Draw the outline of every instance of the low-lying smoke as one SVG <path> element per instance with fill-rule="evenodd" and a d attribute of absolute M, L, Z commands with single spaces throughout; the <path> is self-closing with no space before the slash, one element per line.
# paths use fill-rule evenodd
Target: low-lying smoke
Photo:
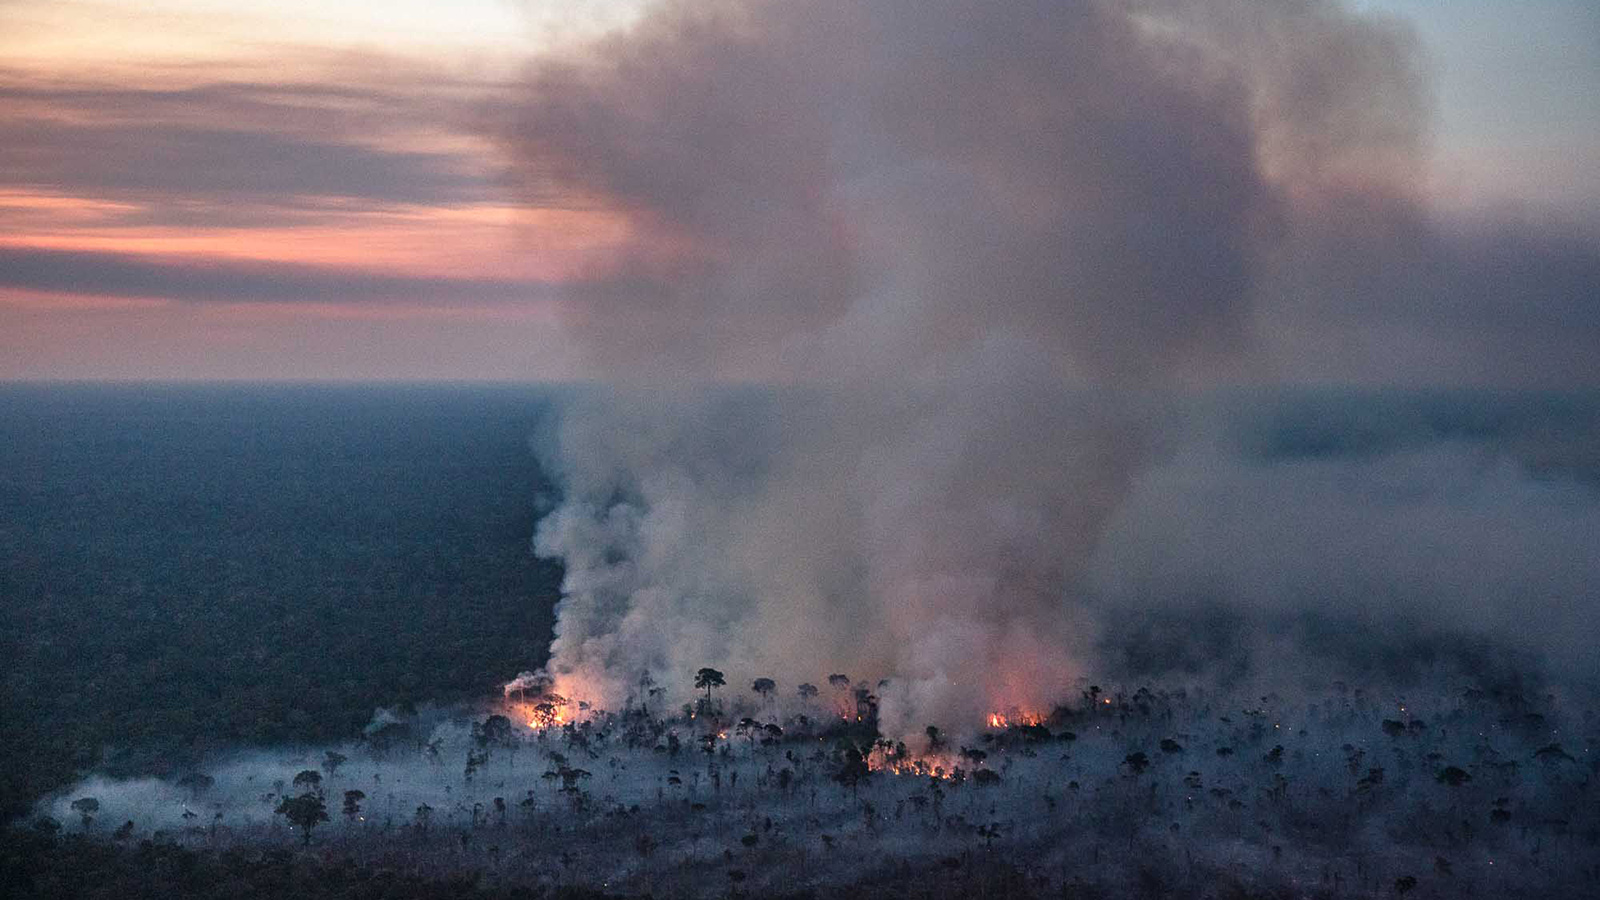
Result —
<path fill-rule="evenodd" d="M 563 560 L 568 572 L 549 667 L 560 691 L 617 707 L 646 672 L 675 687 L 701 665 L 740 676 L 842 672 L 880 684 L 887 733 L 976 725 L 993 708 L 1046 706 L 1104 653 L 1123 616 L 1207 589 L 1244 612 L 1335 607 L 1362 622 L 1390 603 L 1482 633 L 1506 630 L 1518 583 L 1483 573 L 1534 570 L 1547 597 L 1577 599 L 1598 582 L 1576 539 L 1535 546 L 1524 530 L 1593 519 L 1592 499 L 1542 493 L 1513 474 L 1462 474 L 1453 458 L 1402 460 L 1357 470 L 1238 467 L 1174 437 L 1171 390 L 1238 380 L 1568 381 L 1581 374 L 1581 340 L 1600 336 L 1583 294 L 1600 268 L 1593 246 L 1527 229 L 1489 243 L 1520 262 L 1485 282 L 1438 269 L 1483 258 L 1431 222 L 1416 187 L 1426 170 L 1427 90 L 1418 46 L 1405 27 L 1328 2 L 977 2 L 973 0 L 700 0 L 660 3 L 627 29 L 532 67 L 507 140 L 539 194 L 616 209 L 633 229 L 572 297 L 567 324 L 597 376 L 621 387 L 575 399 L 540 449 L 564 494 L 535 537 L 538 553 Z M 1406 469 L 1435 470 L 1449 483 L 1408 488 Z M 1589 613 L 1555 619 L 1592 632 Z M 1522 645 L 1546 650 L 1544 626 Z M 769 387 L 710 391 L 732 380 Z"/>

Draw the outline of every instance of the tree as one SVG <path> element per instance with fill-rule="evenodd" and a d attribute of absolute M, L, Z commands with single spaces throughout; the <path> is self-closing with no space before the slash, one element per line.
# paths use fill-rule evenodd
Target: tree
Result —
<path fill-rule="evenodd" d="M 506 746 L 510 745 L 513 739 L 513 730 L 510 720 L 504 715 L 496 714 L 490 716 L 482 723 L 474 729 L 476 739 L 480 746 L 490 746 L 495 745 Z"/>
<path fill-rule="evenodd" d="M 294 787 L 319 792 L 321 787 L 322 778 L 321 773 L 315 770 L 307 769 L 300 772 L 295 776 L 292 783 Z"/>
<path fill-rule="evenodd" d="M 709 703 L 713 688 L 726 685 L 725 678 L 722 672 L 708 667 L 700 668 L 695 677 L 694 684 L 695 688 L 704 688 L 706 692 L 706 698 Z"/>
<path fill-rule="evenodd" d="M 797 691 L 798 695 L 802 701 L 808 702 L 818 696 L 818 690 L 815 685 L 808 683 L 803 683 L 798 686 Z"/>
<path fill-rule="evenodd" d="M 93 815 L 99 811 L 100 803 L 96 797 L 81 797 L 71 802 L 70 808 L 81 815 L 83 828 L 88 829 L 92 822 Z"/>
<path fill-rule="evenodd" d="M 848 787 L 854 792 L 860 781 L 870 775 L 870 769 L 865 757 L 854 745 L 845 747 L 842 766 L 834 776 L 835 780 Z"/>
<path fill-rule="evenodd" d="M 538 702 L 534 708 L 533 719 L 536 726 L 542 729 L 555 725 L 559 718 L 559 711 L 556 704 L 549 701 Z"/>
<path fill-rule="evenodd" d="M 367 796 L 360 790 L 352 789 L 344 792 L 343 813 L 347 818 L 353 821 L 361 814 L 360 802 Z"/>
<path fill-rule="evenodd" d="M 330 820 L 323 799 L 319 794 L 309 791 L 296 797 L 283 799 L 275 811 L 286 818 L 290 823 L 301 828 L 304 844 L 309 845 L 312 831 L 316 824 Z"/>
<path fill-rule="evenodd" d="M 844 691 L 849 690 L 852 686 L 851 680 L 847 675 L 836 673 L 828 675 L 828 682 L 835 690 Z"/>
<path fill-rule="evenodd" d="M 330 750 L 325 753 L 322 766 L 330 777 L 334 776 L 340 765 L 347 761 L 348 757 L 336 751 Z"/>
<path fill-rule="evenodd" d="M 875 721 L 878 702 L 878 697 L 873 694 L 864 682 L 853 689 L 857 721 Z"/>
<path fill-rule="evenodd" d="M 764 702 L 770 702 L 770 696 L 777 686 L 775 682 L 772 678 L 762 677 L 754 680 L 752 684 L 752 691 L 761 696 Z"/>

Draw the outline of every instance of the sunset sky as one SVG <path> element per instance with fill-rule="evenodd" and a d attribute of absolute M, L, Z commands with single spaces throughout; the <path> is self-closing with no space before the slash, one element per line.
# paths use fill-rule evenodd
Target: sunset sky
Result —
<path fill-rule="evenodd" d="M 635 0 L 511 0 L 225 3 L 220 0 L 8 0 L 0 9 L 0 379 L 552 379 L 590 376 L 564 336 L 594 262 L 628 238 L 638 222 L 594 198 L 528 190 L 527 159 L 506 152 L 500 137 L 529 61 L 571 48 L 638 15 Z M 1558 222 L 1594 239 L 1600 208 L 1600 8 L 1583 0 L 1369 0 L 1355 5 L 1410 19 L 1419 32 L 1432 78 L 1432 164 L 1416 187 L 1439 217 L 1465 223 L 1496 215 Z"/>

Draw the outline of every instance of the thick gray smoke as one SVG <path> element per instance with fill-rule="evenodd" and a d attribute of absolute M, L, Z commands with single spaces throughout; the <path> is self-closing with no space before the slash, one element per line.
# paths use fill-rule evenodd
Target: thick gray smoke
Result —
<path fill-rule="evenodd" d="M 906 735 L 933 721 L 960 728 L 996 708 L 1046 706 L 1091 664 L 1112 611 L 1180 592 L 1182 562 L 1231 546 L 1221 539 L 1178 541 L 1175 561 L 1161 558 L 1161 460 L 1174 458 L 1159 398 L 1192 386 L 1279 378 L 1563 382 L 1580 370 L 1582 339 L 1600 336 L 1585 294 L 1600 271 L 1592 246 L 1521 231 L 1515 266 L 1484 278 L 1437 274 L 1441 264 L 1483 259 L 1431 224 L 1414 188 L 1426 169 L 1427 91 L 1418 50 L 1405 28 L 1325 2 L 1063 2 L 1059 0 L 691 0 L 661 3 L 628 29 L 533 67 L 508 141 L 539 196 L 605 207 L 627 217 L 632 233 L 572 294 L 567 325 L 597 376 L 617 386 L 571 402 L 542 450 L 564 500 L 539 527 L 535 547 L 568 567 L 550 669 L 561 691 L 615 706 L 645 672 L 678 687 L 698 666 L 713 665 L 738 678 L 844 673 L 882 685 L 885 731 Z M 1512 306 L 1520 320 L 1505 358 L 1486 338 Z M 1259 573 L 1243 572 L 1249 607 L 1279 586 Z M 1107 547 L 1108 523 L 1144 542 Z M 1180 493 L 1175 518 L 1207 498 Z"/>

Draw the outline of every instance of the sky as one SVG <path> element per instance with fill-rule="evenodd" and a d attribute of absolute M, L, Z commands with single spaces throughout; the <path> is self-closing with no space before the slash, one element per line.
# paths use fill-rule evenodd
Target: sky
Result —
<path fill-rule="evenodd" d="M 613 299 L 635 289 L 648 298 L 661 270 L 701 264 L 718 251 L 762 252 L 760 238 L 707 242 L 718 230 L 663 227 L 675 211 L 616 188 L 620 169 L 565 171 L 582 142 L 528 135 L 528 123 L 580 132 L 606 115 L 561 118 L 547 95 L 564 58 L 628 60 L 629 45 L 602 37 L 647 15 L 639 0 L 512 0 L 226 3 L 215 0 L 5 0 L 0 10 L 0 379 L 551 380 L 607 375 L 596 354 L 635 360 L 634 346 L 660 329 L 699 329 L 713 315 L 734 323 L 708 340 L 757 338 L 714 375 L 758 379 L 793 375 L 759 338 L 773 330 L 793 346 L 792 330 L 745 323 L 732 307 L 675 307 L 687 320 L 668 323 L 643 304 Z M 1415 236 L 1429 267 L 1494 258 L 1497 272 L 1534 268 L 1555 276 L 1507 282 L 1529 321 L 1480 297 L 1455 310 L 1449 285 L 1418 291 L 1439 308 L 1420 326 L 1384 300 L 1375 312 L 1325 299 L 1314 316 L 1300 303 L 1266 307 L 1250 321 L 1276 380 L 1560 383 L 1593 382 L 1579 339 L 1600 332 L 1593 306 L 1600 213 L 1600 11 L 1582 0 L 1366 0 L 1352 4 L 1415 37 L 1423 103 L 1418 150 L 1384 176 L 1430 223 Z M 1376 288 L 1392 298 L 1413 282 L 1401 275 Z M 653 138 L 695 145 L 700 135 L 662 132 Z M 1473 324 L 1440 331 L 1435 322 L 1465 318 Z M 752 313 L 784 320 L 782 304 Z M 776 224 L 773 241 L 796 237 Z"/>

